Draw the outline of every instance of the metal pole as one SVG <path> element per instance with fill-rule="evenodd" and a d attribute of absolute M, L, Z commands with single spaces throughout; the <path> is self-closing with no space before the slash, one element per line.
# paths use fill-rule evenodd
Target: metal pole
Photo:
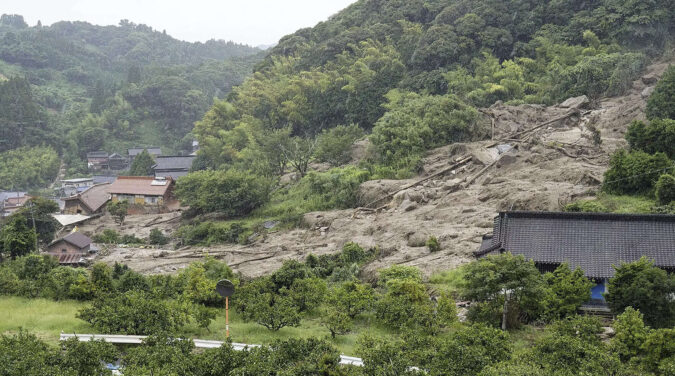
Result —
<path fill-rule="evenodd" d="M 226 337 L 229 338 L 229 297 L 225 297 L 226 303 Z"/>

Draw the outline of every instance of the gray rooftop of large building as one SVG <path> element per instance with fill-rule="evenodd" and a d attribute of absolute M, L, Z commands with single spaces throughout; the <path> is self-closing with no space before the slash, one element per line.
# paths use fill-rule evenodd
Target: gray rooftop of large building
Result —
<path fill-rule="evenodd" d="M 167 171 L 172 170 L 176 171 L 181 170 L 187 171 L 191 168 L 192 164 L 196 157 L 194 156 L 160 156 L 155 158 L 156 163 L 152 168 L 156 170 L 162 170 Z"/>
<path fill-rule="evenodd" d="M 634 262 L 644 255 L 655 262 L 656 266 L 666 269 L 675 269 L 675 215 L 640 215 L 596 213 L 522 212 L 502 212 L 495 218 L 493 234 L 484 238 L 480 247 L 474 254 L 478 257 L 506 251 L 532 259 L 535 263 L 552 265 L 568 262 L 572 268 L 581 268 L 589 278 L 608 278 L 613 276 L 615 271 L 613 265 L 618 266 L 624 262 Z"/>

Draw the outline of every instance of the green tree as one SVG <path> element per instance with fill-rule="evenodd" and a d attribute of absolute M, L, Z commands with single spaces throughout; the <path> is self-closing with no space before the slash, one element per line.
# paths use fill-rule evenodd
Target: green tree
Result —
<path fill-rule="evenodd" d="M 176 186 L 176 193 L 181 202 L 200 212 L 208 212 L 219 211 L 229 216 L 241 216 L 247 214 L 267 201 L 269 197 L 269 183 L 266 179 L 247 173 L 232 169 L 225 171 L 199 171 L 191 173 L 179 180 Z"/>
<path fill-rule="evenodd" d="M 272 331 L 277 331 L 286 326 L 299 326 L 301 317 L 296 306 L 294 301 L 289 297 L 284 295 L 272 293 L 264 293 L 255 296 L 255 300 L 251 302 L 247 302 L 247 309 L 243 318 L 257 323 Z"/>
<path fill-rule="evenodd" d="M 579 267 L 572 271 L 567 263 L 562 263 L 554 272 L 545 274 L 544 278 L 548 286 L 548 290 L 543 302 L 544 311 L 543 316 L 549 320 L 560 319 L 575 314 L 578 308 L 584 303 L 590 300 L 592 283 L 589 279 L 584 276 L 584 272 Z"/>
<path fill-rule="evenodd" d="M 163 233 L 161 229 L 155 228 L 156 229 L 152 229 L 149 235 L 149 240 L 148 240 L 150 244 L 160 245 L 164 245 L 168 243 L 169 242 L 169 238 L 165 235 Z"/>
<path fill-rule="evenodd" d="M 107 209 L 110 214 L 114 218 L 115 222 L 121 226 L 123 223 L 128 213 L 129 206 L 129 202 L 126 200 L 117 201 L 111 202 L 107 205 Z"/>
<path fill-rule="evenodd" d="M 110 267 L 106 264 L 102 262 L 98 262 L 93 265 L 92 270 L 90 276 L 91 283 L 93 287 L 95 294 L 99 296 L 109 293 L 113 292 L 114 288 L 112 276 L 112 271 Z"/>
<path fill-rule="evenodd" d="M 135 157 L 129 169 L 129 176 L 147 176 L 152 174 L 152 168 L 155 164 L 155 162 L 151 155 L 148 152 L 146 148 L 142 152 Z"/>
<path fill-rule="evenodd" d="M 436 312 L 436 318 L 438 325 L 442 327 L 446 327 L 458 321 L 458 311 L 454 299 L 448 294 L 444 293 L 437 299 Z"/>
<path fill-rule="evenodd" d="M 671 65 L 658 82 L 647 101 L 647 105 L 646 114 L 648 119 L 675 119 L 675 66 Z"/>
<path fill-rule="evenodd" d="M 409 279 L 421 283 L 422 281 L 422 276 L 421 272 L 418 268 L 409 266 L 398 265 L 394 265 L 387 268 L 380 269 L 378 273 L 378 285 L 385 286 L 390 280 L 401 279 Z"/>
<path fill-rule="evenodd" d="M 645 341 L 649 332 L 649 328 L 645 326 L 642 315 L 639 310 L 636 310 L 631 307 L 627 307 L 622 314 L 618 315 L 612 326 L 613 326 L 615 334 L 610 343 L 612 348 L 619 356 L 622 362 L 626 362 L 635 357 L 641 354 L 641 347 Z"/>
<path fill-rule="evenodd" d="M 501 327 L 505 330 L 513 325 L 514 317 L 518 317 L 522 313 L 534 318 L 538 314 L 541 298 L 545 292 L 543 278 L 532 261 L 528 261 L 521 255 L 515 256 L 509 253 L 499 255 L 489 256 L 478 260 L 467 265 L 465 276 L 466 282 L 465 286 L 464 297 L 480 304 L 491 312 L 495 312 L 501 316 Z"/>
<path fill-rule="evenodd" d="M 317 142 L 315 150 L 315 156 L 318 161 L 328 163 L 334 166 L 339 166 L 348 163 L 352 157 L 352 146 L 356 140 L 364 136 L 363 130 L 354 124 L 347 126 L 341 125 L 322 132 L 317 138 Z"/>
<path fill-rule="evenodd" d="M 331 306 L 324 308 L 321 312 L 321 324 L 329 330 L 332 338 L 336 338 L 336 335 L 342 335 L 348 333 L 352 327 L 352 320 L 348 314 L 340 307 Z"/>
<path fill-rule="evenodd" d="M 25 217 L 21 215 L 11 215 L 9 220 L 0 230 L 0 253 L 5 257 L 9 257 L 12 259 L 28 254 L 32 251 L 36 251 L 37 234 L 34 229 L 29 226 Z"/>
<path fill-rule="evenodd" d="M 359 314 L 367 310 L 373 305 L 375 298 L 373 289 L 369 286 L 356 281 L 349 281 L 343 283 L 339 286 L 331 289 L 326 298 L 327 305 L 347 314 L 352 320 Z"/>
<path fill-rule="evenodd" d="M 398 329 L 409 328 L 418 328 L 427 332 L 433 332 L 436 330 L 434 318 L 434 314 L 429 295 L 427 294 L 425 286 L 419 282 L 409 279 L 392 279 L 387 282 L 386 287 L 386 293 L 375 304 L 376 317 L 384 324 L 392 328 Z"/>
<path fill-rule="evenodd" d="M 651 155 L 641 151 L 635 151 L 627 152 L 624 150 L 619 150 L 610 158 L 610 167 L 605 173 L 602 189 L 608 193 L 621 194 L 644 194 L 653 193 L 653 189 L 657 181 L 662 174 L 673 168 L 673 162 L 663 153 L 658 153 Z"/>
<path fill-rule="evenodd" d="M 662 174 L 655 185 L 655 195 L 658 201 L 662 205 L 667 205 L 675 200 L 675 176 L 668 174 Z"/>
<path fill-rule="evenodd" d="M 187 323 L 191 314 L 191 306 L 177 301 L 161 299 L 140 291 L 129 291 L 121 294 L 105 295 L 94 300 L 91 306 L 83 308 L 78 311 L 77 317 L 91 324 L 96 330 L 106 333 L 114 333 L 136 335 L 146 335 L 161 332 L 177 332 Z"/>
<path fill-rule="evenodd" d="M 57 230 L 60 226 L 58 222 L 52 216 L 53 213 L 57 213 L 59 210 L 58 204 L 53 201 L 39 197 L 32 197 L 27 202 L 15 215 L 23 215 L 30 224 L 34 219 L 35 226 L 39 242 L 44 245 L 48 244 L 52 241 Z"/>
<path fill-rule="evenodd" d="M 673 277 L 666 272 L 654 266 L 653 262 L 644 257 L 639 260 L 631 263 L 624 263 L 617 267 L 615 274 L 609 281 L 606 299 L 609 306 L 615 314 L 621 314 L 628 306 L 640 311 L 644 316 L 645 324 L 655 328 L 670 327 L 675 324 L 675 303 L 670 297 L 675 291 L 675 282 Z"/>
<path fill-rule="evenodd" d="M 287 292 L 288 296 L 292 299 L 299 312 L 304 312 L 311 311 L 319 306 L 324 301 L 327 290 L 327 285 L 325 280 L 315 277 L 310 278 L 300 279 L 295 280 Z"/>
<path fill-rule="evenodd" d="M 663 328 L 661 329 L 653 330 L 647 335 L 646 339 L 641 348 L 643 355 L 642 363 L 645 369 L 649 371 L 654 372 L 666 365 L 669 364 L 672 368 L 672 358 L 675 357 L 675 328 Z"/>
<path fill-rule="evenodd" d="M 653 119 L 647 124 L 641 121 L 633 121 L 628 128 L 625 137 L 632 149 L 641 150 L 648 153 L 664 152 L 671 159 L 675 158 L 675 120 L 671 119 Z"/>

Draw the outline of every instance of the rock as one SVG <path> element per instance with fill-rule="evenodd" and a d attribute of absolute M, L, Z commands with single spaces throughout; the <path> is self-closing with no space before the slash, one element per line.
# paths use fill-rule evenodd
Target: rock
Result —
<path fill-rule="evenodd" d="M 162 258 L 168 256 L 168 252 L 166 251 L 161 251 L 158 256 L 160 258 Z"/>
<path fill-rule="evenodd" d="M 469 213 L 473 213 L 477 211 L 475 208 L 466 208 L 462 210 L 463 215 L 464 214 Z"/>
<path fill-rule="evenodd" d="M 652 93 L 654 90 L 654 86 L 649 86 L 651 87 L 647 87 L 641 92 L 641 96 L 644 100 L 644 98 L 648 98 Z"/>
<path fill-rule="evenodd" d="M 428 237 L 423 234 L 419 232 L 416 232 L 410 235 L 409 234 L 407 241 L 407 245 L 411 247 L 422 247 L 426 245 L 427 238 Z"/>
<path fill-rule="evenodd" d="M 503 155 L 500 159 L 496 164 L 497 168 L 499 168 L 512 164 L 516 162 L 516 156 L 509 154 L 507 155 Z"/>
<path fill-rule="evenodd" d="M 651 73 L 641 77 L 642 82 L 647 85 L 651 85 L 655 84 L 658 80 L 658 76 L 653 73 Z"/>
<path fill-rule="evenodd" d="M 587 96 L 583 95 L 582 96 L 569 98 L 560 104 L 559 107 L 566 108 L 578 109 L 585 108 L 590 104 L 590 102 Z"/>
<path fill-rule="evenodd" d="M 418 208 L 418 207 L 417 203 L 408 201 L 407 200 L 403 202 L 401 206 L 402 210 L 406 212 L 414 210 Z"/>
<path fill-rule="evenodd" d="M 364 205 L 381 198 L 394 191 L 406 183 L 400 180 L 374 180 L 372 181 L 366 181 L 359 186 L 358 195 L 359 204 Z"/>
<path fill-rule="evenodd" d="M 459 190 L 461 187 L 461 179 L 456 178 L 445 182 L 441 188 L 442 190 L 450 193 Z"/>

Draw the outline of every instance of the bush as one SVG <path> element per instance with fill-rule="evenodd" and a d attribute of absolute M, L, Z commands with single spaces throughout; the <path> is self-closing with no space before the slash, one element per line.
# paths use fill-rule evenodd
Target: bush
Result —
<path fill-rule="evenodd" d="M 116 223 L 122 225 L 127 215 L 129 206 L 129 202 L 125 200 L 120 201 L 111 202 L 107 205 L 107 209 L 109 213 L 114 219 Z"/>
<path fill-rule="evenodd" d="M 653 189 L 659 177 L 666 171 L 672 169 L 674 163 L 663 153 L 657 153 L 653 155 L 648 154 L 642 151 L 635 151 L 627 152 L 624 150 L 620 150 L 612 156 L 610 163 L 610 168 L 605 172 L 603 185 L 602 189 L 608 193 L 619 194 L 646 194 L 653 193 Z"/>
<path fill-rule="evenodd" d="M 548 290 L 544 299 L 543 305 L 544 309 L 544 318 L 548 320 L 560 319 L 575 314 L 578 308 L 584 303 L 590 300 L 591 295 L 590 291 L 593 284 L 589 279 L 584 276 L 584 272 L 579 268 L 572 271 L 567 263 L 562 263 L 554 272 L 545 274 L 544 278 L 548 286 Z"/>
<path fill-rule="evenodd" d="M 644 316 L 645 324 L 655 328 L 670 327 L 675 323 L 675 304 L 671 296 L 675 291 L 674 277 L 663 270 L 656 267 L 647 258 L 643 257 L 641 259 L 632 263 L 624 263 L 616 268 L 615 276 L 610 279 L 606 296 L 607 303 L 615 314 L 621 314 L 628 306 L 639 310 Z"/>
<path fill-rule="evenodd" d="M 164 245 L 168 243 L 169 242 L 169 238 L 163 234 L 163 232 L 159 229 L 156 228 L 151 230 L 148 241 L 150 244 L 157 245 Z"/>
<path fill-rule="evenodd" d="M 656 184 L 655 189 L 655 195 L 660 205 L 667 205 L 675 200 L 675 176 L 668 174 L 663 174 L 659 179 Z"/>
<path fill-rule="evenodd" d="M 647 153 L 663 152 L 671 159 L 675 158 L 675 120 L 669 119 L 653 119 L 649 124 L 639 121 L 633 121 L 629 127 L 625 136 L 631 148 L 637 150 L 641 150 Z"/>
<path fill-rule="evenodd" d="M 252 232 L 240 223 L 228 223 L 204 221 L 196 225 L 186 225 L 179 228 L 175 235 L 176 238 L 181 239 L 184 245 L 209 245 L 223 243 L 227 243 L 234 244 L 239 243 L 246 244 L 248 235 Z"/>
<path fill-rule="evenodd" d="M 655 87 L 653 92 L 648 99 L 647 104 L 646 114 L 649 119 L 661 118 L 662 119 L 675 119 L 675 66 L 671 65 L 664 74 Z"/>
<path fill-rule="evenodd" d="M 270 183 L 267 179 L 245 172 L 231 169 L 226 171 L 219 170 L 215 171 L 210 170 L 193 172 L 179 179 L 176 185 L 176 194 L 183 204 L 189 206 L 196 211 L 204 213 L 217 211 L 233 217 L 246 215 L 256 208 L 268 201 L 269 195 Z"/>
<path fill-rule="evenodd" d="M 342 261 L 346 264 L 359 263 L 365 260 L 368 256 L 361 246 L 359 244 L 352 242 L 348 242 L 343 246 L 342 251 L 340 256 Z"/>
<path fill-rule="evenodd" d="M 609 212 L 609 210 L 601 203 L 597 201 L 593 200 L 580 200 L 566 205 L 563 209 L 563 211 L 568 212 Z"/>
<path fill-rule="evenodd" d="M 188 322 L 190 310 L 188 306 L 176 301 L 161 299 L 140 291 L 129 291 L 122 294 L 103 296 L 94 301 L 90 307 L 83 308 L 78 312 L 77 317 L 89 323 L 97 330 L 104 333 L 114 333 L 136 335 L 146 335 L 159 332 L 177 332 Z"/>
<path fill-rule="evenodd" d="M 318 161 L 329 163 L 334 166 L 338 166 L 350 162 L 351 158 L 351 152 L 353 143 L 364 135 L 363 130 L 358 126 L 354 124 L 347 126 L 341 125 L 322 132 L 317 138 L 317 142 L 315 152 L 315 156 Z"/>
<path fill-rule="evenodd" d="M 387 282 L 391 280 L 400 279 L 409 279 L 421 283 L 422 281 L 422 275 L 419 269 L 415 267 L 399 265 L 394 265 L 384 269 L 380 269 L 378 274 L 378 285 L 382 286 L 386 286 Z"/>
<path fill-rule="evenodd" d="M 389 110 L 377 122 L 370 137 L 374 149 L 378 156 L 379 161 L 388 166 L 397 167 L 407 164 L 432 148 L 456 142 L 480 139 L 486 134 L 485 129 L 479 125 L 480 116 L 477 110 L 463 103 L 455 95 L 435 96 L 424 96 L 413 93 L 404 93 L 394 90 L 387 94 L 389 102 L 384 106 Z"/>
<path fill-rule="evenodd" d="M 416 280 L 410 279 L 393 279 L 386 282 L 386 294 L 375 304 L 376 312 L 376 316 L 383 324 L 396 329 L 412 328 L 417 328 L 428 333 L 435 332 L 437 321 L 435 320 L 434 311 L 424 285 Z"/>
<path fill-rule="evenodd" d="M 324 210 L 337 208 L 344 209 L 354 207 L 358 204 L 358 191 L 360 184 L 370 179 L 370 173 L 354 166 L 349 166 L 342 168 L 334 168 L 325 172 L 310 172 L 303 180 L 300 184 L 307 184 L 310 194 L 318 196 L 319 204 L 316 210 Z"/>
<path fill-rule="evenodd" d="M 93 239 L 96 243 L 111 244 L 119 244 L 120 242 L 120 235 L 115 230 L 111 229 L 106 229 L 100 234 L 98 234 L 93 237 Z"/>
<path fill-rule="evenodd" d="M 429 251 L 433 253 L 436 252 L 440 251 L 441 247 L 440 244 L 435 236 L 431 236 L 426 242 L 426 245 Z"/>

